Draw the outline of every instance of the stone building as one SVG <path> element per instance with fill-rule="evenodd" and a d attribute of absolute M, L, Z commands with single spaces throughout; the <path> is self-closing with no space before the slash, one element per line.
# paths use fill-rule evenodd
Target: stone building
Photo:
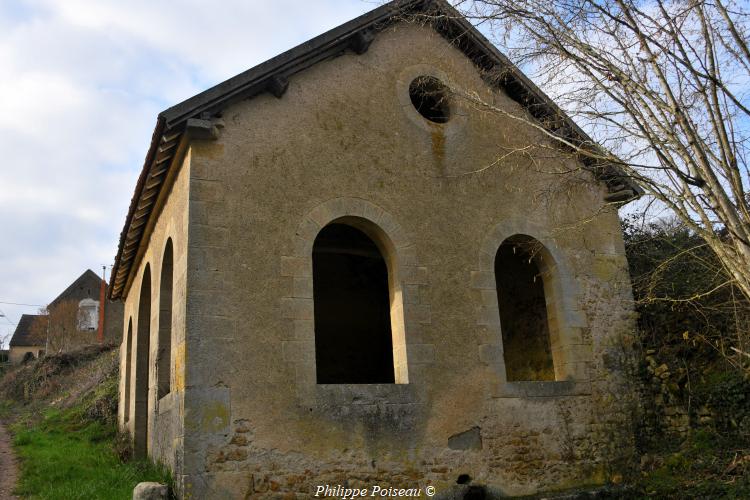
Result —
<path fill-rule="evenodd" d="M 77 311 L 76 323 L 79 334 L 75 345 L 82 345 L 96 343 L 100 338 L 106 343 L 121 343 L 122 330 L 123 304 L 119 301 L 106 301 L 106 292 L 107 282 L 103 283 L 105 290 L 104 298 L 102 295 L 102 278 L 88 268 L 47 306 L 48 312 L 63 303 L 73 303 Z M 103 310 L 101 305 L 102 299 L 105 299 Z"/>
<path fill-rule="evenodd" d="M 113 344 L 122 341 L 123 304 L 119 301 L 105 301 L 103 310 L 101 306 L 102 294 L 102 279 L 89 269 L 84 272 L 53 300 L 46 308 L 46 315 L 22 315 L 10 343 L 9 362 L 17 364 L 31 357 L 37 358 L 48 349 L 52 352 L 71 349 L 85 345 L 101 342 Z"/>
<path fill-rule="evenodd" d="M 18 323 L 9 344 L 9 350 L 8 361 L 13 364 L 19 364 L 27 360 L 36 359 L 45 352 L 45 346 L 46 338 L 41 335 L 32 328 L 33 324 L 39 318 L 44 318 L 40 315 L 33 315 L 23 314 Z"/>
<path fill-rule="evenodd" d="M 169 466 L 183 498 L 311 497 L 319 485 L 434 487 L 441 493 L 472 486 L 493 494 L 524 494 L 615 481 L 630 452 L 629 390 L 625 361 L 633 326 L 632 302 L 617 207 L 639 193 L 615 168 L 591 165 L 562 148 L 546 131 L 577 141 L 591 140 L 497 50 L 445 2 L 411 1 L 384 5 L 160 113 L 126 221 L 113 272 L 111 298 L 124 300 L 119 422 L 133 437 L 135 450 Z"/>

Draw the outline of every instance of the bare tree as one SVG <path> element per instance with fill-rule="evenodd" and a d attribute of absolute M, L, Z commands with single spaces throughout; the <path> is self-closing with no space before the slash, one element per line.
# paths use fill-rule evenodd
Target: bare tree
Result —
<path fill-rule="evenodd" d="M 47 340 L 47 352 L 52 353 L 63 352 L 82 345 L 93 342 L 91 332 L 81 330 L 80 326 L 84 320 L 77 301 L 63 301 L 48 307 L 42 313 L 34 322 L 31 328 L 33 338 L 43 341 Z"/>
<path fill-rule="evenodd" d="M 638 182 L 650 198 L 667 207 L 716 254 L 727 275 L 726 285 L 734 285 L 750 299 L 750 197 L 747 192 L 750 181 L 746 155 L 750 133 L 750 50 L 747 37 L 749 14 L 730 0 L 701 1 L 623 0 L 459 0 L 455 5 L 461 13 L 499 38 L 513 58 L 587 134 L 562 134 L 543 123 L 546 133 L 563 147 L 599 166 L 613 165 Z M 540 123 L 525 115 L 512 116 L 540 129 Z M 467 94 L 478 105 L 493 109 L 493 105 Z"/>
<path fill-rule="evenodd" d="M 9 332 L 5 334 L 0 334 L 0 350 L 4 350 L 9 348 L 9 343 L 11 339 L 12 334 Z M 0 354 L 0 364 L 4 363 L 8 361 L 8 357 L 7 353 L 5 354 Z"/>

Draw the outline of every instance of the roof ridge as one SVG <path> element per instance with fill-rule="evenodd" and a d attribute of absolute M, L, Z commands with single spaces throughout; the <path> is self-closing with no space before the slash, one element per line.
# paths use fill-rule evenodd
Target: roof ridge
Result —
<path fill-rule="evenodd" d="M 544 125 L 578 144 L 595 147 L 596 143 L 542 91 L 466 19 L 445 0 L 394 0 L 294 47 L 169 108 L 159 114 L 148 152 L 127 214 L 111 276 L 110 299 L 120 298 L 128 285 L 133 265 L 142 257 L 142 239 L 165 180 L 173 169 L 178 146 L 191 120 L 193 124 L 211 128 L 210 117 L 234 102 L 266 92 L 280 99 L 287 87 L 289 77 L 317 63 L 340 55 L 350 50 L 358 54 L 363 54 L 376 34 L 399 16 L 424 14 L 431 27 L 459 49 L 483 72 L 483 77 L 489 85 L 501 88 L 539 120 L 552 117 L 554 125 Z M 643 192 L 615 166 L 589 165 L 599 180 L 606 183 L 610 192 L 621 197 L 629 193 L 635 196 Z"/>
<path fill-rule="evenodd" d="M 22 314 L 17 325 L 13 335 L 9 343 L 9 347 L 18 346 L 26 346 L 39 345 L 39 342 L 33 342 L 41 339 L 33 339 L 31 329 L 35 320 L 40 317 L 45 316 L 38 314 Z"/>
<path fill-rule="evenodd" d="M 53 300 L 49 303 L 48 307 L 58 303 L 66 295 L 71 291 L 83 281 L 87 279 L 95 278 L 97 281 L 103 279 L 90 269 L 87 269 L 80 275 Z"/>

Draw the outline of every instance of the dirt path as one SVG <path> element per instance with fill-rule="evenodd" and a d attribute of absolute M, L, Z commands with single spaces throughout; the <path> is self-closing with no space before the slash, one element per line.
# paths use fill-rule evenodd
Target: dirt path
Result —
<path fill-rule="evenodd" d="M 0 422 L 0 500 L 16 499 L 12 494 L 17 480 L 18 471 L 15 456 L 12 451 L 10 435 Z"/>

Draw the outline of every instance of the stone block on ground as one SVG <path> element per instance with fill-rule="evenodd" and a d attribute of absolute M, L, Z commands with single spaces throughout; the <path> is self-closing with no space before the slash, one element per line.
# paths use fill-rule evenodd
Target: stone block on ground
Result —
<path fill-rule="evenodd" d="M 167 485 L 155 482 L 142 482 L 137 484 L 133 491 L 133 500 L 165 500 L 169 498 L 169 490 Z"/>

